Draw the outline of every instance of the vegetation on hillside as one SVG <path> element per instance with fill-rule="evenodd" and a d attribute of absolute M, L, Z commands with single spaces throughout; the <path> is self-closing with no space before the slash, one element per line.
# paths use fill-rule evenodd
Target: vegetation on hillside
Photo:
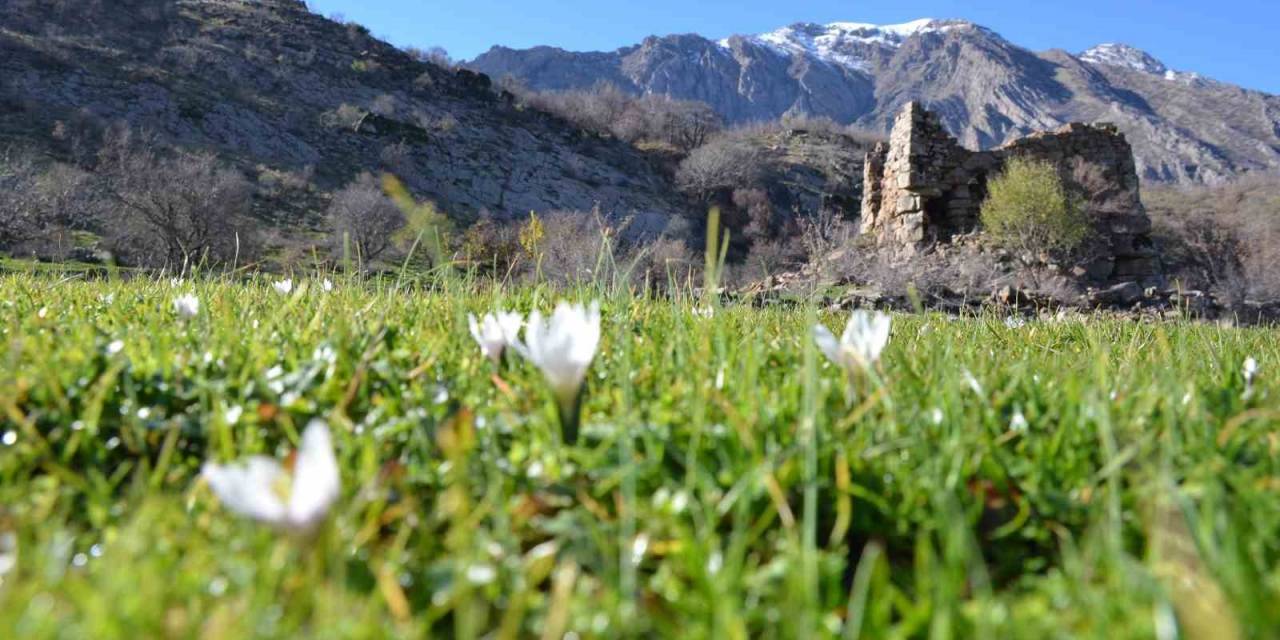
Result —
<path fill-rule="evenodd" d="M 1163 257 L 1173 277 L 1189 287 L 1220 292 L 1233 298 L 1280 299 L 1280 191 L 1280 175 L 1255 175 L 1214 187 L 1183 188 L 1173 187 L 1149 187 L 1144 190 L 1144 200 L 1165 250 Z"/>

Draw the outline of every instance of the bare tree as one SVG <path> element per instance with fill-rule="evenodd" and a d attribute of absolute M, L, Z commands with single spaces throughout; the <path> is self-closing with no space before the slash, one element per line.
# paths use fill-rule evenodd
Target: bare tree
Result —
<path fill-rule="evenodd" d="M 100 154 L 99 170 L 105 194 L 110 203 L 103 216 L 110 242 L 117 253 L 133 263 L 152 266 L 182 264 L 202 259 L 223 262 L 244 254 L 254 226 L 251 217 L 252 186 L 242 174 L 221 164 L 215 155 L 204 153 L 163 153 L 153 137 L 123 129 L 110 134 Z"/>
<path fill-rule="evenodd" d="M 92 175 L 72 165 L 41 161 L 30 153 L 10 150 L 0 153 L 0 247 L 27 250 L 43 256 L 64 257 L 73 246 L 71 231 L 92 229 L 97 215 L 96 185 Z"/>
<path fill-rule="evenodd" d="M 710 137 L 722 129 L 723 123 L 720 117 L 710 106 L 705 103 L 650 96 L 645 100 L 652 115 L 653 121 L 651 128 L 660 138 L 684 151 L 690 151 L 704 145 Z"/>
<path fill-rule="evenodd" d="M 328 209 L 328 224 L 336 243 L 340 246 L 347 240 L 356 244 L 365 259 L 376 259 L 392 246 L 394 234 L 406 224 L 405 215 L 385 194 L 374 176 L 368 173 L 362 173 L 350 184 L 335 195 Z"/>
<path fill-rule="evenodd" d="M 766 171 L 766 160 L 761 150 L 750 142 L 730 137 L 720 137 L 696 149 L 681 163 L 676 176 L 678 187 L 684 192 L 709 202 L 724 192 L 755 186 L 763 177 Z"/>
<path fill-rule="evenodd" d="M 34 160 L 30 155 L 7 148 L 0 156 L 0 247 L 11 248 L 29 237 L 33 230 L 31 212 L 24 202 L 37 172 Z"/>
<path fill-rule="evenodd" d="M 556 114 L 587 130 L 602 134 L 608 134 L 628 142 L 656 142 L 669 144 L 681 151 L 687 152 L 705 143 L 714 135 L 723 129 L 723 121 L 711 107 L 702 102 L 681 100 L 659 95 L 637 97 L 630 95 L 612 83 L 600 82 L 590 89 L 558 92 L 533 92 L 514 83 L 507 88 L 533 107 Z"/>

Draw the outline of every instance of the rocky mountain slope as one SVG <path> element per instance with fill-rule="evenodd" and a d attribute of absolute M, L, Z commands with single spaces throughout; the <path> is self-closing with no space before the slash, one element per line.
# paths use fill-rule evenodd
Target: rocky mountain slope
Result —
<path fill-rule="evenodd" d="M 689 204 L 673 194 L 668 176 L 650 159 L 628 145 L 584 132 L 545 113 L 522 109 L 493 89 L 483 75 L 439 68 L 379 41 L 358 25 L 343 25 L 312 14 L 299 0 L 0 0 L 0 148 L 12 145 L 34 146 L 58 157 L 74 153 L 84 132 L 123 123 L 156 132 L 165 142 L 186 148 L 214 150 L 263 184 L 290 175 L 307 186 L 276 202 L 304 219 L 322 209 L 326 194 L 350 182 L 360 171 L 390 170 L 401 176 L 418 197 L 434 200 L 447 213 L 464 220 L 486 210 L 496 215 L 526 216 L 530 210 L 600 210 L 641 220 L 631 228 L 661 229 L 684 214 Z"/>
<path fill-rule="evenodd" d="M 919 100 L 942 117 L 949 130 L 972 148 L 990 148 L 1035 131 L 1055 128 L 1071 121 L 1107 121 L 1117 124 L 1135 146 L 1140 176 L 1149 181 L 1189 183 L 1221 181 L 1239 173 L 1280 169 L 1280 97 L 1171 70 L 1148 54 L 1124 45 L 1109 44 L 1075 55 L 1059 50 L 1035 52 L 1013 44 L 989 29 L 960 20 L 922 20 L 901 25 L 881 26 L 855 23 L 797 24 L 769 33 L 714 41 L 693 34 L 651 38 L 638 45 L 604 53 L 574 53 L 548 47 L 520 50 L 496 47 L 470 63 L 470 67 L 495 77 L 514 76 L 535 89 L 551 90 L 588 87 L 605 80 L 634 93 L 656 93 L 705 101 L 734 123 L 772 119 L 791 114 L 817 115 L 885 132 L 896 114 L 908 101 Z"/>

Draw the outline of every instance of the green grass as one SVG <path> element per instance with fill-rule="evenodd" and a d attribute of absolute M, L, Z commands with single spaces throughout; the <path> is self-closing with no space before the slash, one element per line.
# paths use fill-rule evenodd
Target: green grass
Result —
<path fill-rule="evenodd" d="M 0 275 L 0 530 L 17 534 L 17 565 L 0 579 L 0 627 L 16 638 L 259 637 L 517 637 L 841 638 L 1276 637 L 1280 624 L 1280 347 L 1275 330 L 1093 319 L 1007 328 L 1000 317 L 898 316 L 878 381 L 848 381 L 813 349 L 809 327 L 817 318 L 838 329 L 845 319 L 804 309 L 725 307 L 706 320 L 686 304 L 579 291 L 568 298 L 602 297 L 605 338 L 590 374 L 580 445 L 559 447 L 554 404 L 532 366 L 514 361 L 495 374 L 467 334 L 465 314 L 502 307 L 551 310 L 557 295 L 538 288 L 504 292 L 451 282 L 429 290 L 344 281 L 326 295 L 310 280 L 286 298 L 266 283 L 59 280 L 45 275 Z M 234 516 L 197 479 L 202 461 L 260 453 L 284 457 L 303 425 L 319 415 L 332 424 L 345 486 L 329 522 L 313 540 L 292 539 Z M 190 289 L 203 301 L 200 317 L 177 320 L 170 301 Z M 1240 365 L 1252 355 L 1263 371 L 1249 393 Z"/>

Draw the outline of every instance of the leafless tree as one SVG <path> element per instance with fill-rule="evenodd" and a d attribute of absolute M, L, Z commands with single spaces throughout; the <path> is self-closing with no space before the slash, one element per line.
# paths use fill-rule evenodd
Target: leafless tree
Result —
<path fill-rule="evenodd" d="M 536 108 L 556 114 L 587 130 L 610 135 L 628 142 L 655 142 L 668 144 L 685 153 L 702 145 L 723 128 L 723 121 L 710 106 L 700 102 L 675 99 L 662 95 L 632 96 L 610 82 L 602 82 L 587 90 L 552 92 L 532 92 L 516 83 L 507 88 Z"/>
<path fill-rule="evenodd" d="M 222 263 L 245 253 L 253 235 L 251 216 L 252 186 L 242 174 L 224 166 L 212 153 L 163 153 L 153 136 L 122 129 L 109 134 L 100 155 L 98 171 L 108 203 L 103 221 L 110 243 L 118 255 L 133 263 L 151 266 L 182 264 L 204 259 Z"/>
<path fill-rule="evenodd" d="M 766 159 L 759 147 L 743 140 L 729 137 L 720 137 L 696 149 L 681 163 L 676 176 L 678 187 L 684 192 L 709 202 L 723 192 L 755 186 L 766 173 Z"/>
<path fill-rule="evenodd" d="M 63 256 L 72 248 L 71 231 L 90 229 L 96 221 L 97 207 L 96 188 L 92 175 L 72 165 L 42 161 L 29 152 L 11 150 L 0 152 L 0 247 L 27 250 L 45 256 Z"/>
<path fill-rule="evenodd" d="M 385 194 L 374 175 L 364 173 L 335 195 L 328 209 L 328 223 L 335 242 L 340 247 L 345 240 L 355 243 L 364 259 L 373 260 L 382 255 L 392 244 L 394 234 L 404 226 L 406 221 L 403 213 Z"/>

